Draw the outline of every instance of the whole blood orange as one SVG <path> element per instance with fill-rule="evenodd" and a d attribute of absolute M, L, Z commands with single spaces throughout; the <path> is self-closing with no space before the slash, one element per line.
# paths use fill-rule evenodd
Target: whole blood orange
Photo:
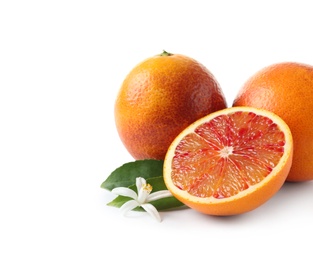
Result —
<path fill-rule="evenodd" d="M 290 127 L 294 141 L 294 157 L 292 166 L 286 181 L 293 181 L 295 182 L 313 180 L 313 162 L 312 158 L 313 152 L 313 67 L 309 65 L 291 62 L 284 62 L 271 65 L 262 69 L 253 75 L 242 87 L 234 101 L 232 106 L 249 106 L 266 109 L 273 112 L 281 117 Z"/>
<path fill-rule="evenodd" d="M 214 111 L 222 109 L 226 107 L 226 103 L 224 95 L 217 81 L 210 71 L 197 61 L 185 55 L 165 53 L 160 54 L 147 59 L 135 66 L 126 77 L 119 90 L 115 104 L 115 116 L 116 128 L 123 143 L 131 155 L 136 159 L 158 159 L 163 160 L 167 150 L 170 144 L 173 140 L 183 129 L 196 120 Z"/>
<path fill-rule="evenodd" d="M 196 121 L 180 133 L 169 147 L 164 163 L 164 181 L 169 191 L 179 200 L 188 206 L 205 214 L 218 215 L 235 215 L 250 211 L 260 206 L 272 197 L 283 185 L 291 167 L 293 151 L 293 141 L 289 127 L 281 118 L 269 111 L 248 107 L 232 107 L 215 112 Z"/>

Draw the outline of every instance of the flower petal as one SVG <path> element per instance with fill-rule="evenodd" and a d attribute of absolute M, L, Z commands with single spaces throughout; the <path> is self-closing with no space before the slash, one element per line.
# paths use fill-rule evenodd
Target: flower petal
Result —
<path fill-rule="evenodd" d="M 140 204 L 135 200 L 132 200 L 125 202 L 121 207 L 120 209 L 123 215 L 125 216 L 127 212 L 132 210 L 138 206 L 140 206 Z"/>
<path fill-rule="evenodd" d="M 117 187 L 119 188 L 114 188 L 111 192 L 117 195 L 133 198 L 135 200 L 137 200 L 137 196 L 136 192 L 131 189 L 124 187 Z"/>
<path fill-rule="evenodd" d="M 162 191 L 158 191 L 150 194 L 146 200 L 146 202 L 149 202 L 164 198 L 171 197 L 172 195 L 170 191 L 166 190 L 160 190 Z"/>
<path fill-rule="evenodd" d="M 138 191 L 138 202 L 141 204 L 145 203 L 148 197 L 150 192 L 149 193 L 146 189 L 142 188 Z"/>
<path fill-rule="evenodd" d="M 136 185 L 138 194 L 140 190 L 145 184 L 146 186 L 146 181 L 145 179 L 141 177 L 137 177 L 136 180 Z"/>
<path fill-rule="evenodd" d="M 152 204 L 146 203 L 141 205 L 142 207 L 143 208 L 144 208 L 147 213 L 158 221 L 161 222 L 161 218 L 157 210 Z"/>

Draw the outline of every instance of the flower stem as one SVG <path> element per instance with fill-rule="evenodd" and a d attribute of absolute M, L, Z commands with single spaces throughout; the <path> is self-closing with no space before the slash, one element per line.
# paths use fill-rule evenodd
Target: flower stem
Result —
<path fill-rule="evenodd" d="M 162 51 L 164 52 L 158 55 L 161 56 L 172 56 L 173 54 L 165 51 L 165 50 Z"/>

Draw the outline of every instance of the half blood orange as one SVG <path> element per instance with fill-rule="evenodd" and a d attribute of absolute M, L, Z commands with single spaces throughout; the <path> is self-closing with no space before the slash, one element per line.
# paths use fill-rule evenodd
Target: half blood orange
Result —
<path fill-rule="evenodd" d="M 215 215 L 235 215 L 250 211 L 260 206 L 272 197 L 281 187 L 286 179 L 292 164 L 293 146 L 292 136 L 289 127 L 281 118 L 269 111 L 248 107 L 232 107 L 215 112 L 196 121 L 180 133 L 172 143 L 167 152 L 164 162 L 164 181 L 169 191 L 179 200 L 191 208 L 206 214 Z"/>

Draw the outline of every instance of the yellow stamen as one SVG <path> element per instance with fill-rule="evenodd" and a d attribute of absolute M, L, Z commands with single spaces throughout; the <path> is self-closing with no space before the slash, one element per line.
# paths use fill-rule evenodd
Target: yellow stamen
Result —
<path fill-rule="evenodd" d="M 149 193 L 151 192 L 153 187 L 149 184 L 144 184 L 143 187 L 143 189 Z"/>

